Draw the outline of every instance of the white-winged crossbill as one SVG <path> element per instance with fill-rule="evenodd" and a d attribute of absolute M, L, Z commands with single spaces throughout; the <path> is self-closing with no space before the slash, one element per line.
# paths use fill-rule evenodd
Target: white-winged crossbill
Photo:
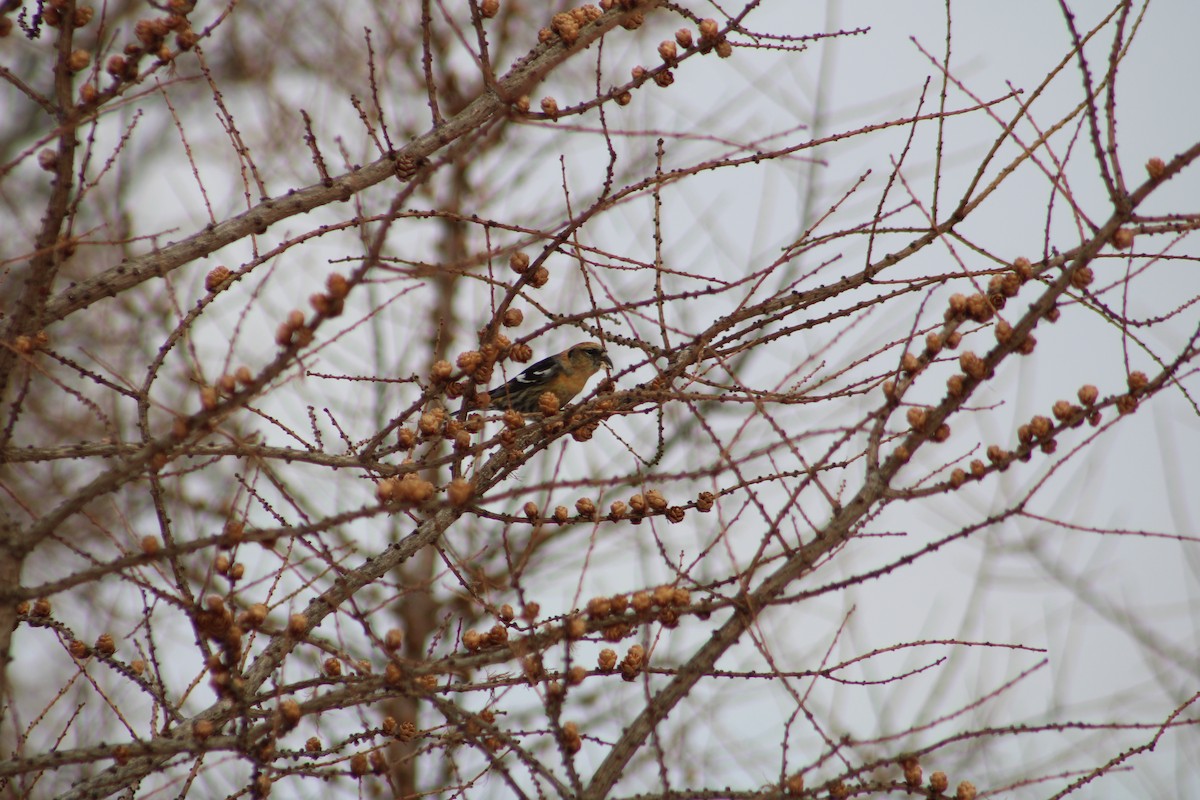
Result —
<path fill-rule="evenodd" d="M 601 345 L 595 342 L 583 342 L 537 362 L 503 385 L 489 391 L 494 407 L 501 409 L 510 409 L 523 413 L 538 413 L 544 410 L 544 404 L 539 402 L 544 394 L 551 393 L 557 400 L 559 406 L 565 405 L 583 389 L 590 378 L 604 365 L 612 368 L 612 363 Z"/>

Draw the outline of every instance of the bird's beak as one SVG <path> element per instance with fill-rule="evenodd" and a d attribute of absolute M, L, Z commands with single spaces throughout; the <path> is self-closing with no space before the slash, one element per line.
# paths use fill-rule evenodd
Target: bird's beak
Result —
<path fill-rule="evenodd" d="M 613 363 L 610 359 L 607 353 L 601 353 L 601 360 L 606 364 L 607 364 L 610 369 L 613 368 Z"/>

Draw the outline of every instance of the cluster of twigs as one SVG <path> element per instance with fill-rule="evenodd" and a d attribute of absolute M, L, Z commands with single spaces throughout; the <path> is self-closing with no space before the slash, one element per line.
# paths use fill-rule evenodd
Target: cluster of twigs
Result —
<path fill-rule="evenodd" d="M 847 643 L 848 612 L 825 629 L 812 608 L 930 562 L 949 547 L 1015 524 L 1122 534 L 1043 511 L 1059 477 L 1166 392 L 1195 408 L 1196 290 L 1164 292 L 1195 259 L 1196 212 L 1145 211 L 1200 158 L 1200 143 L 1132 169 L 1117 146 L 1117 76 L 1146 10 L 1123 1 L 1084 30 L 1064 3 L 1064 55 L 1039 86 L 979 97 L 951 69 L 949 44 L 910 114 L 814 136 L 807 131 L 663 131 L 654 113 L 673 92 L 704 104 L 708 77 L 745 58 L 804 59 L 807 48 L 859 41 L 867 29 L 782 34 L 755 21 L 776 9 L 758 0 L 734 8 L 644 0 L 610 0 L 550 14 L 549 4 L 490 0 L 352 5 L 339 32 L 313 6 L 49 2 L 3 4 L 4 181 L 11 214 L 0 253 L 0 491 L 0 650 L 4 660 L 0 779 L 10 796 L 292 796 L 324 791 L 507 797 L 974 797 L 978 782 L 996 794 L 1033 787 L 1062 796 L 1120 769 L 1196 718 L 1192 695 L 1164 715 L 1102 723 L 1066 718 L 981 724 L 973 712 L 996 707 L 1049 663 L 1042 646 L 955 636 Z M 670 233 L 698 195 L 736 214 L 738 175 L 808 166 L 843 141 L 899 143 L 886 167 L 859 176 L 781 239 L 733 264 L 697 216 L 685 238 Z M 601 341 L 617 366 L 566 406 L 526 416 L 487 404 L 486 391 L 538 358 L 580 340 Z M 1001 679 L 938 699 L 902 725 L 876 718 L 841 736 L 834 699 L 901 692 L 967 656 L 1000 663 Z M 1009 741 L 1122 731 L 1136 738 L 1081 765 L 998 769 Z M 1106 350 L 1094 377 L 1036 392 L 1034 414 L 1015 401 L 1016 376 L 1077 346 Z M 1040 252 L 1016 252 L 988 216 L 1002 191 L 1022 179 L 1046 225 Z M 990 122 L 996 135 L 967 169 L 943 159 L 947 125 L 962 117 Z M 996 499 L 920 536 L 897 511 L 985 493 Z M 1043 104 L 1046 90 L 1072 82 L 1077 103 L 1062 110 Z M 296 83 L 315 85 L 332 99 L 294 101 Z M 1001 493 L 1002 473 L 1023 475 L 1020 490 Z M 346 120 L 306 104 L 352 109 Z M 794 618 L 816 629 L 796 639 Z"/>

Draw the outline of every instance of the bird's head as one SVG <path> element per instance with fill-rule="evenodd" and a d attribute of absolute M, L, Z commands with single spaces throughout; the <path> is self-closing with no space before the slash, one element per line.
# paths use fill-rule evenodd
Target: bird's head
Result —
<path fill-rule="evenodd" d="M 613 364 L 602 346 L 596 342 L 584 342 L 575 345 L 568 350 L 567 356 L 573 366 L 586 368 L 590 373 L 599 370 L 603 364 L 611 368 Z"/>

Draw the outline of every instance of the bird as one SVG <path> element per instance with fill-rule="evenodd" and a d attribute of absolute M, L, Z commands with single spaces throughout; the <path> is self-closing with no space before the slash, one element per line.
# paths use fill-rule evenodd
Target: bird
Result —
<path fill-rule="evenodd" d="M 540 360 L 504 384 L 488 392 L 495 406 L 523 413 L 543 413 L 540 397 L 548 391 L 556 398 L 560 407 L 577 395 L 602 365 L 614 366 L 600 343 L 588 341 L 576 344 L 559 353 Z"/>

